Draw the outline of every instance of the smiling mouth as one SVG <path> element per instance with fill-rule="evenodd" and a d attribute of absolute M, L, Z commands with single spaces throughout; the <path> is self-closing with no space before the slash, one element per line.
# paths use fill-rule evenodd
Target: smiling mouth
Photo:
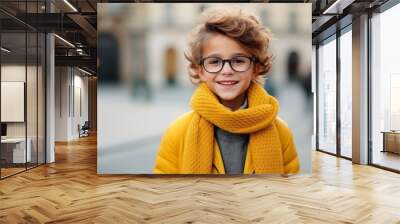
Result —
<path fill-rule="evenodd" d="M 221 85 L 225 85 L 228 86 L 237 84 L 239 81 L 217 81 L 217 83 Z"/>

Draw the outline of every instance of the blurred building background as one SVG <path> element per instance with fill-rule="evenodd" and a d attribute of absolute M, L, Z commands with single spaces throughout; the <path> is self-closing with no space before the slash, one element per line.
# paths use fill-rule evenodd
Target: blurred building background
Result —
<path fill-rule="evenodd" d="M 190 4 L 150 4 L 98 3 L 98 68 L 99 92 L 98 115 L 98 172 L 103 173 L 151 173 L 161 137 L 169 124 L 179 116 L 189 110 L 189 101 L 195 86 L 190 83 L 186 67 L 188 63 L 184 57 L 184 53 L 187 49 L 186 36 L 197 23 L 201 12 L 208 7 L 220 5 L 208 3 Z M 252 4 L 230 4 L 255 13 L 272 32 L 273 38 L 270 44 L 270 51 L 274 58 L 272 71 L 268 75 L 268 79 L 265 86 L 266 90 L 280 101 L 280 116 L 288 123 L 294 134 L 303 172 L 311 172 L 311 145 L 313 110 L 313 104 L 311 90 L 311 4 Z"/>

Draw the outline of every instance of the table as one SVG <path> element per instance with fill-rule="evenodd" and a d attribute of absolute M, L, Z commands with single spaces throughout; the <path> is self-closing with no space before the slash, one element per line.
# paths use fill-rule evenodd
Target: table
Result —
<path fill-rule="evenodd" d="M 380 132 L 383 133 L 383 151 L 381 152 L 390 152 L 398 154 L 400 154 L 400 131 L 384 131 Z"/>
<path fill-rule="evenodd" d="M 1 153 L 2 159 L 5 159 L 7 163 L 22 163 L 31 162 L 31 146 L 32 142 L 30 138 L 26 138 L 28 145 L 27 143 L 26 152 L 25 149 L 25 138 L 7 138 L 5 139 L 1 139 L 1 146 L 2 144 Z"/>

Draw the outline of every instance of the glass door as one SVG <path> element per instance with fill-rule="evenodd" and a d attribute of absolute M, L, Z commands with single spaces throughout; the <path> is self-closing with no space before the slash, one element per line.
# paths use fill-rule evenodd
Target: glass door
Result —
<path fill-rule="evenodd" d="M 340 156 L 352 158 L 352 36 L 351 25 L 343 30 L 340 39 Z"/>
<path fill-rule="evenodd" d="M 371 120 L 370 133 L 372 144 L 370 155 L 371 164 L 393 170 L 400 171 L 400 90 L 400 64 L 398 60 L 398 55 L 400 48 L 399 44 L 400 34 L 395 28 L 400 20 L 400 3 L 381 13 L 376 14 L 371 18 L 372 42 L 371 66 L 372 68 L 371 75 L 370 122 Z"/>
<path fill-rule="evenodd" d="M 318 127 L 318 149 L 329 153 L 336 154 L 336 92 L 336 36 L 334 35 L 325 42 L 319 45 L 318 50 L 318 87 L 318 120 L 319 118 Z"/>

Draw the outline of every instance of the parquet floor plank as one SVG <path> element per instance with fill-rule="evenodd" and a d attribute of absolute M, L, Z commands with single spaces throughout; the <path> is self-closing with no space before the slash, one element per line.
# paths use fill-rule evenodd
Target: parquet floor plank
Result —
<path fill-rule="evenodd" d="M 165 223 L 375 223 L 400 223 L 400 175 L 372 167 L 353 164 L 349 161 L 318 152 L 313 152 L 313 173 L 309 175 L 299 175 L 286 178 L 277 175 L 233 176 L 180 176 L 112 175 L 96 175 L 96 135 L 73 142 L 56 144 L 56 163 L 45 165 L 0 181 L 0 223 Z"/>

